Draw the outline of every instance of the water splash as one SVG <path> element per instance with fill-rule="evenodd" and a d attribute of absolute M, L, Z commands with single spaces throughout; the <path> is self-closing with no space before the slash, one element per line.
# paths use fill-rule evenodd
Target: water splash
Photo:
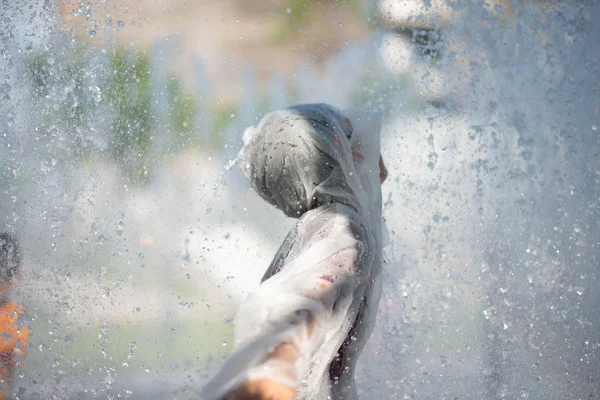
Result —
<path fill-rule="evenodd" d="M 107 42 L 103 51 L 57 30 L 50 11 L 13 1 L 20 26 L 2 38 L 0 129 L 0 187 L 6 201 L 0 202 L 0 230 L 17 231 L 26 250 L 22 294 L 32 317 L 32 348 L 43 350 L 29 353 L 22 379 L 28 397 L 41 393 L 76 398 L 78 388 L 102 388 L 102 375 L 87 373 L 115 366 L 113 391 L 126 383 L 142 397 L 159 385 L 154 372 L 174 361 L 190 365 L 189 371 L 174 374 L 168 390 L 190 384 L 185 374 L 203 378 L 196 370 L 215 368 L 229 348 L 230 320 L 237 303 L 252 287 L 252 269 L 263 270 L 285 231 L 285 220 L 244 187 L 225 184 L 236 159 L 214 174 L 210 163 L 180 156 L 184 150 L 226 159 L 244 128 L 261 118 L 259 103 L 275 109 L 299 102 L 324 101 L 341 107 L 363 105 L 381 109 L 387 117 L 382 149 L 391 174 L 383 189 L 393 253 L 385 269 L 385 288 L 377 330 L 363 356 L 358 382 L 365 398 L 474 398 L 597 398 L 600 355 L 594 329 L 598 324 L 598 197 L 598 70 L 597 26 L 598 5 L 538 5 L 533 2 L 516 2 L 518 18 L 504 20 L 476 2 L 461 2 L 444 31 L 444 48 L 436 48 L 436 73 L 446 74 L 444 90 L 431 94 L 431 74 L 421 66 L 407 70 L 411 76 L 387 75 L 372 62 L 369 40 L 323 66 L 325 84 L 311 66 L 290 78 L 272 77 L 264 100 L 258 90 L 249 90 L 246 105 L 218 129 L 217 147 L 188 145 L 190 140 L 209 138 L 220 117 L 209 110 L 214 96 L 203 69 L 197 66 L 196 113 L 188 122 L 200 132 L 180 140 L 183 127 L 169 128 L 173 112 L 171 77 L 162 68 L 171 40 L 150 48 L 147 61 L 136 48 L 127 53 Z M 114 364 L 150 360 L 152 382 L 142 381 L 138 370 Z M 150 172 L 146 181 L 128 180 L 126 168 L 139 162 Z M 111 328 L 94 347 L 74 344 L 94 343 L 105 320 Z M 178 251 L 191 230 L 188 258 L 182 260 Z M 60 358 L 60 384 L 47 370 Z M 233 205 L 217 201 L 229 193 L 240 194 Z M 125 261 L 143 253 L 145 269 Z M 134 357 L 127 353 L 127 343 L 140 343 Z M 183 263 L 195 263 L 191 279 Z M 116 92 L 128 101 L 110 103 Z M 200 310 L 184 305 L 211 303 Z M 122 136 L 114 135 L 113 126 L 122 126 Z M 177 335 L 167 334 L 177 324 Z"/>
<path fill-rule="evenodd" d="M 222 187 L 226 186 L 225 179 L 228 173 L 230 173 L 233 168 L 237 163 L 238 158 L 237 157 L 227 162 L 227 163 L 223 168 L 217 179 L 213 184 L 212 188 L 213 198 L 218 199 L 221 193 Z"/>

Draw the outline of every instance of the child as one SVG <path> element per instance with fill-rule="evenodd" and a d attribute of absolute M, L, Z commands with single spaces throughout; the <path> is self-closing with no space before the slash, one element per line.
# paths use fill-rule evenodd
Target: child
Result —
<path fill-rule="evenodd" d="M 20 258 L 19 248 L 15 239 L 9 233 L 0 233 L 0 400 L 11 398 L 11 383 L 18 360 L 24 353 L 29 334 L 27 329 L 16 325 L 19 316 L 23 314 L 22 307 L 15 302 L 10 301 L 10 289 L 15 286 L 15 281 L 19 274 Z"/>
<path fill-rule="evenodd" d="M 239 155 L 239 164 L 259 195 L 291 217 L 299 219 L 297 225 L 287 236 L 257 290 L 248 297 L 235 318 L 235 349 L 215 377 L 206 386 L 202 396 L 205 400 L 228 399 L 357 399 L 353 373 L 357 359 L 372 330 L 381 290 L 380 274 L 382 251 L 381 185 L 387 173 L 380 158 L 379 137 L 379 120 L 365 113 L 343 112 L 325 104 L 307 104 L 273 112 L 265 116 L 257 127 L 248 128 L 244 135 L 244 146 Z"/>

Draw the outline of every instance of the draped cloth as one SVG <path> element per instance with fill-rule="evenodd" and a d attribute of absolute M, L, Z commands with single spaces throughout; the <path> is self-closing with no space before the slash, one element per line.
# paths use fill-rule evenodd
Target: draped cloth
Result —
<path fill-rule="evenodd" d="M 382 246 L 381 193 L 378 164 L 380 153 L 380 121 L 377 115 L 358 110 L 341 111 L 325 104 L 307 104 L 268 113 L 256 127 L 249 127 L 244 134 L 244 145 L 238 156 L 238 163 L 254 189 L 261 197 L 298 221 L 286 238 L 264 276 L 261 284 L 244 302 L 234 320 L 234 350 L 221 368 L 205 387 L 202 396 L 205 400 L 219 399 L 246 380 L 269 378 L 297 388 L 297 399 L 357 399 L 354 381 L 356 361 L 373 329 L 381 291 L 380 279 Z M 284 365 L 282 361 L 264 363 L 266 356 L 280 343 L 293 343 L 300 354 L 294 364 Z"/>

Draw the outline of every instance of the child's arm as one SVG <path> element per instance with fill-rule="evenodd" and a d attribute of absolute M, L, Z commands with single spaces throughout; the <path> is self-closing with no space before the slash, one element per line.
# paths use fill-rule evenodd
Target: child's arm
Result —
<path fill-rule="evenodd" d="M 319 362 L 311 368 L 324 370 L 314 376 L 322 376 L 328 373 L 329 363 L 333 360 L 353 325 L 361 305 L 369 271 L 365 266 L 367 245 L 357 238 L 357 230 L 346 218 L 334 217 L 329 226 L 330 232 L 313 243 L 282 270 L 262 284 L 243 305 L 236 318 L 236 349 L 219 373 L 207 387 L 202 395 L 207 399 L 223 398 L 217 393 L 226 387 L 229 393 L 242 391 L 252 382 L 262 382 L 266 389 L 276 386 L 295 390 L 307 374 L 311 360 L 318 358 Z"/>

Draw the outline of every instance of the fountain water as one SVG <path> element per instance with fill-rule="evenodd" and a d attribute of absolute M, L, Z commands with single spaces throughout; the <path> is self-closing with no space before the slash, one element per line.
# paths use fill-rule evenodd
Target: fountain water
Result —
<path fill-rule="evenodd" d="M 600 356 L 598 303 L 599 209 L 599 51 L 597 47 L 599 6 L 590 2 L 543 3 L 522 0 L 508 10 L 472 2 L 452 2 L 441 31 L 440 54 L 433 64 L 411 65 L 406 73 L 392 74 L 374 63 L 378 32 L 361 43 L 350 44 L 319 73 L 309 65 L 292 78 L 272 77 L 265 94 L 258 90 L 253 70 L 245 71 L 245 96 L 238 106 L 214 110 L 214 90 L 199 60 L 194 65 L 198 84 L 189 90 L 160 67 L 170 44 L 161 42 L 148 49 L 122 49 L 109 42 L 97 46 L 57 28 L 57 17 L 48 2 L 18 2 L 1 8 L 6 27 L 1 39 L 0 167 L 0 231 L 14 231 L 22 240 L 24 278 L 19 294 L 29 316 L 31 340 L 23 371 L 16 379 L 15 390 L 18 398 L 171 397 L 184 398 L 195 391 L 230 348 L 231 317 L 244 297 L 256 284 L 291 223 L 251 192 L 235 168 L 227 175 L 222 168 L 237 153 L 244 128 L 255 123 L 265 111 L 297 102 L 329 102 L 341 107 L 368 106 L 385 114 L 383 149 L 391 176 L 384 186 L 385 216 L 391 233 L 384 292 L 377 328 L 362 358 L 358 381 L 364 398 L 558 399 L 599 397 Z M 443 84 L 442 97 L 419 85 L 435 75 Z M 388 52 L 395 41 L 383 41 Z"/>

